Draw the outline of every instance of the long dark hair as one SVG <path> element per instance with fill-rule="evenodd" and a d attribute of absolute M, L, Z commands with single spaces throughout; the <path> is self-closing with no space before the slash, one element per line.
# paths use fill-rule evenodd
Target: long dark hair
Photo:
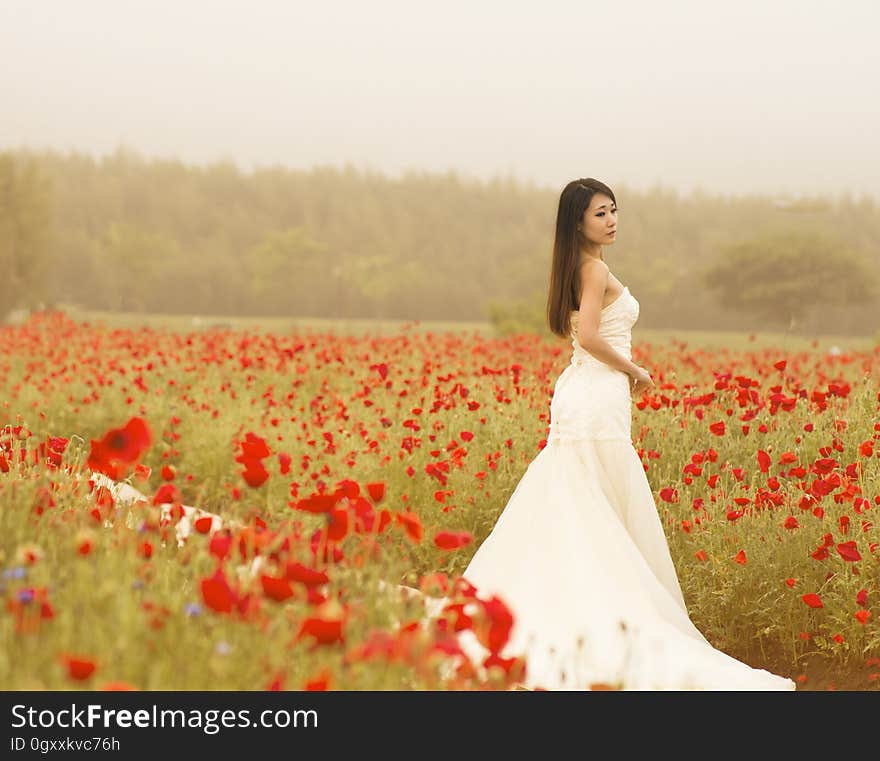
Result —
<path fill-rule="evenodd" d="M 581 236 L 577 228 L 594 195 L 598 192 L 608 195 L 616 205 L 616 199 L 612 190 L 601 181 L 591 178 L 582 178 L 570 181 L 562 191 L 559 200 L 547 306 L 547 318 L 550 329 L 557 336 L 566 338 L 571 336 L 571 313 L 579 308 L 580 289 L 579 274 Z"/>

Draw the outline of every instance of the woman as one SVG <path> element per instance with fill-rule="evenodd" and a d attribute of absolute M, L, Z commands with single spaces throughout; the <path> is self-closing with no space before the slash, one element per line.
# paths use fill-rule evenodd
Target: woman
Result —
<path fill-rule="evenodd" d="M 527 655 L 526 686 L 550 689 L 583 689 L 594 683 L 607 683 L 629 689 L 716 689 L 777 690 L 796 689 L 791 680 L 749 666 L 712 647 L 691 622 L 645 472 L 631 439 L 631 395 L 655 386 L 647 370 L 631 362 L 631 330 L 639 315 L 639 301 L 608 271 L 603 248 L 614 243 L 618 220 L 615 194 L 604 184 L 592 178 L 571 181 L 559 198 L 547 315 L 552 332 L 572 339 L 572 360 L 555 382 L 547 444 L 530 463 L 494 527 L 462 574 L 484 600 L 497 594 L 513 612 L 514 625 L 501 657 Z M 457 635 L 468 657 L 478 664 L 488 655 L 470 630 Z M 429 617 L 438 614 L 447 598 L 428 605 Z"/>

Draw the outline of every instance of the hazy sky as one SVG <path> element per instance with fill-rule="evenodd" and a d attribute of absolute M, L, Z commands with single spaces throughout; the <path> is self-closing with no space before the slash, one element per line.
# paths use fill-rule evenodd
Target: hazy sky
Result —
<path fill-rule="evenodd" d="M 276 163 L 295 168 L 350 163 L 396 176 L 404 169 L 453 170 L 475 178 L 503 174 L 557 188 L 578 175 L 643 189 L 658 184 L 688 194 L 694 189 L 733 194 L 755 191 L 796 195 L 847 192 L 880 196 L 880 4 L 873 0 L 702 0 L 612 1 L 364 0 L 354 2 L 143 0 L 0 0 L 0 149 L 28 146 L 105 155 L 123 144 L 147 157 L 176 157 L 198 164 L 229 158 L 245 169 Z"/>

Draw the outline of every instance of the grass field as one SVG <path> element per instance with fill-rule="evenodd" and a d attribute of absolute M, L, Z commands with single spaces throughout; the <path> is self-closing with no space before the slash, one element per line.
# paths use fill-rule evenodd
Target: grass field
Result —
<path fill-rule="evenodd" d="M 489 338 L 496 334 L 490 322 L 362 320 L 313 318 L 282 318 L 122 313 L 81 309 L 65 305 L 64 310 L 72 319 L 113 328 L 135 329 L 144 326 L 159 330 L 182 332 L 223 329 L 256 331 L 283 334 L 294 332 L 306 334 L 367 335 L 395 335 L 404 330 L 463 333 Z M 648 330 L 637 326 L 633 329 L 633 341 L 666 346 L 675 341 L 702 348 L 754 349 L 775 348 L 793 351 L 827 351 L 833 348 L 869 351 L 878 343 L 874 337 L 827 335 L 806 335 L 770 331 L 753 334 L 737 332 L 682 330 Z M 557 340 L 548 335 L 547 342 Z"/>
<path fill-rule="evenodd" d="M 508 689 L 522 664 L 497 663 L 481 676 L 456 659 L 445 630 L 420 631 L 418 605 L 389 591 L 400 584 L 436 594 L 450 586 L 490 530 L 525 469 L 544 443 L 553 381 L 569 360 L 565 342 L 524 335 L 495 339 L 487 324 L 336 322 L 121 315 L 68 311 L 1 328 L 0 509 L 0 686 L 11 690 L 122 686 L 140 689 Z M 659 387 L 633 404 L 634 445 L 643 460 L 693 620 L 715 646 L 750 664 L 796 679 L 800 689 L 877 689 L 880 678 L 880 529 L 874 520 L 880 503 L 880 354 L 869 341 L 840 339 L 635 331 L 634 360 L 651 370 Z M 126 479 L 150 497 L 147 503 L 122 504 L 105 490 L 85 487 L 88 470 Z M 184 515 L 179 505 L 198 506 L 222 518 L 223 526 L 197 521 L 183 542 L 175 540 Z M 483 608 L 472 624 L 482 638 L 497 621 Z"/>

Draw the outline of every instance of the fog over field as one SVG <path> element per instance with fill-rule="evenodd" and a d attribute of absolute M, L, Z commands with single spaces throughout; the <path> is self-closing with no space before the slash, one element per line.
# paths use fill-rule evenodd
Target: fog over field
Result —
<path fill-rule="evenodd" d="M 880 114 L 874 94 L 880 69 L 880 6 L 867 0 L 845 0 L 836 4 L 806 0 L 621 2 L 561 1 L 522 4 L 481 0 L 450 0 L 441 4 L 394 0 L 324 4 L 285 0 L 230 2 L 94 0 L 66 3 L 43 0 L 0 0 L 0 149 L 49 148 L 104 155 L 123 145 L 147 157 L 174 157 L 199 164 L 228 158 L 244 169 L 276 164 L 298 168 L 349 163 L 395 176 L 407 170 L 448 171 L 487 179 L 498 174 L 557 188 L 575 176 L 590 176 L 644 190 L 659 184 L 686 194 L 695 190 L 738 195 L 753 192 L 800 195 L 853 193 L 880 197 Z"/>

